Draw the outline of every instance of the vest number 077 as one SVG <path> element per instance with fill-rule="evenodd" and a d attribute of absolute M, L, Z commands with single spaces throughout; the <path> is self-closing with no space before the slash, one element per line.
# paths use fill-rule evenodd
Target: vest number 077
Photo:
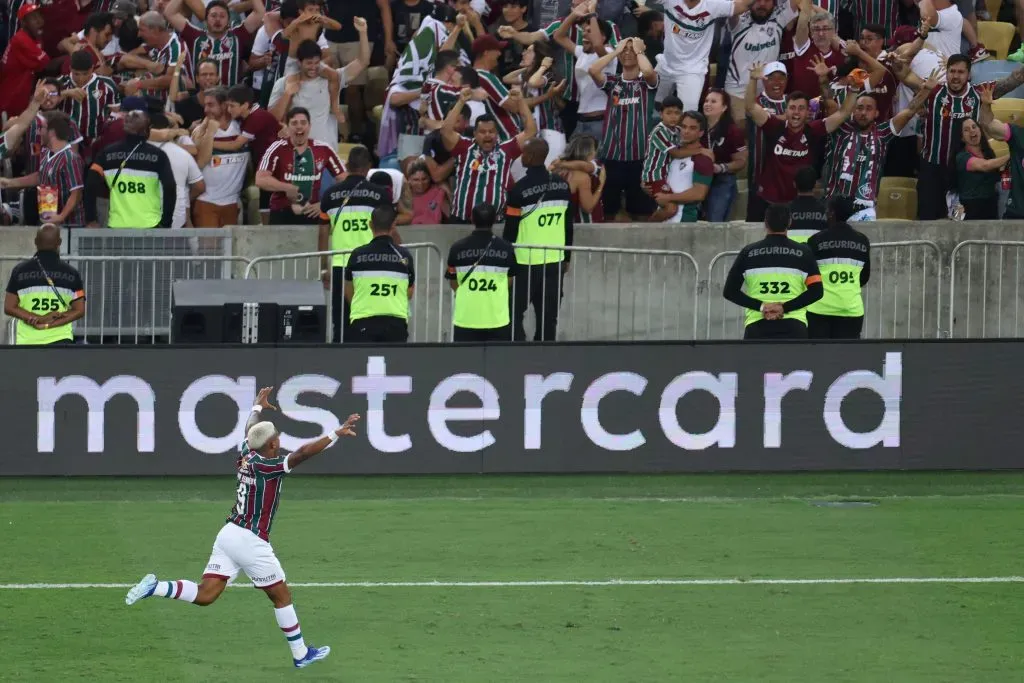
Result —
<path fill-rule="evenodd" d="M 562 211 L 557 213 L 542 213 L 537 220 L 539 227 L 545 227 L 560 225 L 564 215 Z"/>

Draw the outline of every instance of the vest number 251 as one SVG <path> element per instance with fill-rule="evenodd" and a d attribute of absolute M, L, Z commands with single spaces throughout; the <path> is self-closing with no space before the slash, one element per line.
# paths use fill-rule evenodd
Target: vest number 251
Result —
<path fill-rule="evenodd" d="M 397 284 L 385 284 L 371 283 L 370 294 L 372 296 L 397 296 L 399 288 Z"/>

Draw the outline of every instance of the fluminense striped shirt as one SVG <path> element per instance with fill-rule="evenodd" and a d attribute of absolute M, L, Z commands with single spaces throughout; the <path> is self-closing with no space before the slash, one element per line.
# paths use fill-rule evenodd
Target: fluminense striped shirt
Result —
<path fill-rule="evenodd" d="M 32 173 L 38 171 L 41 158 L 46 147 L 42 133 L 46 123 L 41 112 L 31 121 L 25 135 L 25 149 L 27 156 L 26 173 Z M 72 138 L 69 142 L 73 145 L 83 143 L 83 138 L 76 122 L 71 119 Z"/>
<path fill-rule="evenodd" d="M 244 72 L 243 67 L 252 48 L 254 37 L 243 25 L 231 29 L 223 36 L 217 38 L 188 24 L 180 34 L 183 41 L 188 45 L 192 60 L 193 73 L 198 72 L 198 64 L 205 59 L 211 59 L 220 65 L 220 84 L 229 87 L 241 82 Z"/>
<path fill-rule="evenodd" d="M 752 184 L 759 175 L 765 156 L 763 147 L 764 135 L 761 128 L 753 124 L 752 120 L 747 118 L 749 159 L 747 166 L 747 177 Z M 774 100 L 768 97 L 763 91 L 755 101 L 771 115 L 782 115 L 785 110 L 785 100 Z"/>
<path fill-rule="evenodd" d="M 668 168 L 672 160 L 669 154 L 670 150 L 680 146 L 681 142 L 680 131 L 679 127 L 670 127 L 662 123 L 658 123 L 651 132 L 647 143 L 641 179 L 643 183 L 648 184 L 666 180 L 668 175 Z"/>
<path fill-rule="evenodd" d="M 561 72 L 567 80 L 567 87 L 562 96 L 566 101 L 574 102 L 578 100 L 579 93 L 575 70 L 576 60 L 575 55 L 561 50 L 562 68 Z M 573 42 L 582 49 L 584 32 L 580 24 L 574 24 L 569 30 L 569 40 Z M 618 26 L 612 22 L 605 21 L 611 28 L 611 38 L 607 48 L 614 49 L 622 39 L 622 35 Z M 562 19 L 550 24 L 543 29 L 549 41 L 561 25 Z"/>
<path fill-rule="evenodd" d="M 607 75 L 602 90 L 609 96 L 604 119 L 604 130 L 599 155 L 604 160 L 627 161 L 635 161 L 643 158 L 654 107 L 654 102 L 658 87 L 657 83 L 652 86 L 641 76 L 635 79 L 625 79 L 617 75 Z"/>
<path fill-rule="evenodd" d="M 63 99 L 61 108 L 78 127 L 86 143 L 91 144 L 101 133 L 106 122 L 111 119 L 111 107 L 120 103 L 121 98 L 117 87 L 112 79 L 94 74 L 88 83 L 81 88 L 87 94 L 80 102 L 72 98 Z M 77 88 L 71 75 L 60 77 L 61 90 Z"/>
<path fill-rule="evenodd" d="M 497 146 L 489 152 L 485 151 L 475 142 L 463 136 L 451 152 L 456 161 L 455 184 L 452 197 L 451 216 L 462 221 L 468 221 L 472 213 L 472 208 L 481 203 L 490 203 L 496 207 L 499 221 L 503 219 L 507 193 L 511 183 L 511 170 L 512 162 L 523 154 L 516 137 Z"/>
<path fill-rule="evenodd" d="M 177 34 L 171 33 L 167 43 L 161 49 L 149 49 L 148 57 L 152 61 L 170 66 L 184 60 L 181 70 L 181 91 L 185 90 L 184 78 L 194 81 L 194 74 L 188 48 L 182 42 Z M 169 90 L 146 90 L 145 94 L 162 102 L 166 101 Z"/>
<path fill-rule="evenodd" d="M 58 206 L 58 212 L 64 209 L 72 191 L 84 188 L 85 166 L 81 156 L 73 151 L 70 144 L 53 153 L 48 148 L 41 157 L 39 172 L 39 188 L 52 187 L 57 190 Z M 63 223 L 66 225 L 85 226 L 84 202 L 80 200 L 75 208 Z"/>
<path fill-rule="evenodd" d="M 925 161 L 933 164 L 944 165 L 949 163 L 952 146 L 954 123 L 968 118 L 977 122 L 980 116 L 981 102 L 978 88 L 984 86 L 994 86 L 994 81 L 980 84 L 968 84 L 963 92 L 955 94 L 944 84 L 938 85 L 926 101 L 925 110 L 920 115 L 923 122 L 923 134 L 922 155 Z"/>
<path fill-rule="evenodd" d="M 476 69 L 480 79 L 480 86 L 489 97 L 484 103 L 487 112 L 497 120 L 498 136 L 500 142 L 506 142 L 518 134 L 520 130 L 518 119 L 503 108 L 502 104 L 509 98 L 509 90 L 497 75 L 487 71 Z"/>

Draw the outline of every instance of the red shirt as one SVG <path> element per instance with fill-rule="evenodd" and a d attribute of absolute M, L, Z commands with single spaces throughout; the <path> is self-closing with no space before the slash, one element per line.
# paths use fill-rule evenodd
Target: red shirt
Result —
<path fill-rule="evenodd" d="M 894 115 L 893 104 L 897 89 L 898 83 L 892 73 L 887 69 L 884 77 L 879 85 L 871 90 L 870 94 L 874 95 L 876 99 L 878 108 L 878 114 L 877 121 L 882 122 L 887 121 Z"/>
<path fill-rule="evenodd" d="M 825 121 L 819 120 L 810 122 L 801 130 L 794 130 L 785 122 L 771 116 L 761 129 L 764 135 L 764 163 L 758 178 L 758 193 L 761 198 L 770 203 L 778 203 L 789 202 L 796 197 L 795 176 L 799 169 L 814 164 L 813 151 L 826 134 Z"/>
<path fill-rule="evenodd" d="M 15 34 L 0 60 L 0 112 L 6 112 L 10 116 L 17 116 L 28 107 L 32 96 L 35 73 L 45 67 L 50 59 L 42 49 L 41 44 L 32 38 L 23 28 Z"/>
<path fill-rule="evenodd" d="M 266 110 L 254 105 L 248 116 L 241 123 L 241 134 L 250 141 L 250 147 L 253 160 L 261 161 L 271 145 L 279 139 L 279 132 L 282 124 L 271 114 Z"/>
<path fill-rule="evenodd" d="M 830 81 L 834 77 L 837 68 L 845 62 L 845 56 L 839 50 L 832 50 L 826 54 L 819 51 L 812 41 L 808 40 L 802 52 L 798 46 L 797 53 L 787 64 L 789 75 L 786 93 L 800 91 L 812 98 L 817 96 L 820 91 L 818 77 L 811 68 L 817 57 L 822 57 L 831 70 Z"/>
<path fill-rule="evenodd" d="M 259 171 L 269 171 L 275 179 L 295 185 L 300 189 L 301 201 L 319 202 L 322 174 L 325 169 L 335 178 L 339 178 L 346 173 L 344 166 L 332 147 L 316 140 L 309 140 L 307 150 L 299 156 L 289 139 L 280 139 L 271 145 L 265 154 L 259 166 Z M 272 211 L 287 211 L 291 209 L 291 202 L 284 192 L 272 192 L 268 208 Z"/>
<path fill-rule="evenodd" d="M 42 33 L 42 40 L 43 48 L 50 56 L 55 58 L 63 55 L 58 46 L 60 42 L 69 36 L 75 35 L 84 28 L 85 21 L 95 8 L 90 2 L 85 8 L 80 7 L 78 0 L 50 0 L 45 3 L 40 3 L 40 9 L 44 22 Z"/>
<path fill-rule="evenodd" d="M 713 151 L 715 164 L 726 164 L 731 163 L 734 154 L 745 149 L 747 145 L 744 133 L 734 122 L 729 121 L 723 133 L 714 139 L 711 139 L 712 130 L 705 131 L 702 140 L 702 146 Z"/>

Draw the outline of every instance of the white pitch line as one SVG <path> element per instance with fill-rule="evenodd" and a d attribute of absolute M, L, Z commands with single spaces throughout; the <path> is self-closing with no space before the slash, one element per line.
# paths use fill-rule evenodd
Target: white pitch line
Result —
<path fill-rule="evenodd" d="M 426 581 L 364 582 L 317 582 L 289 583 L 293 588 L 463 588 L 546 587 L 604 587 L 627 586 L 672 586 L 813 585 L 902 584 L 1005 584 L 1024 583 L 1024 576 L 995 576 L 991 577 L 916 577 L 846 578 L 778 578 L 744 579 L 740 578 L 718 579 L 632 579 L 576 580 L 502 581 Z M 122 583 L 0 583 L 0 590 L 118 589 L 131 588 L 136 584 Z M 237 588 L 250 588 L 250 583 L 238 583 L 231 586 Z"/>

